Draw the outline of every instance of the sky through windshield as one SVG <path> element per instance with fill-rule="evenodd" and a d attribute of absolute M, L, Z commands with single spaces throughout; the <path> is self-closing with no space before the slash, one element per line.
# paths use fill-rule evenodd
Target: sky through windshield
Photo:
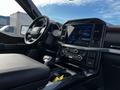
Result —
<path fill-rule="evenodd" d="M 116 24 L 120 24 L 120 0 L 33 0 L 34 2 L 38 7 L 41 12 L 45 15 L 47 15 L 54 20 L 60 21 L 61 22 L 65 22 L 66 20 L 80 18 L 99 18 L 104 20 L 108 22 L 109 23 Z"/>
<path fill-rule="evenodd" d="M 109 23 L 114 24 L 120 24 L 120 0 L 32 0 L 37 6 L 42 13 L 43 14 L 50 17 L 52 19 L 57 21 L 64 22 L 68 20 L 73 19 L 80 18 L 78 19 L 85 18 L 99 18 L 104 20 Z M 9 15 L 18 11 L 20 11 L 24 12 L 24 10 L 14 1 L 16 0 L 1 0 L 0 5 L 0 15 L 2 15 L 9 16 Z"/>

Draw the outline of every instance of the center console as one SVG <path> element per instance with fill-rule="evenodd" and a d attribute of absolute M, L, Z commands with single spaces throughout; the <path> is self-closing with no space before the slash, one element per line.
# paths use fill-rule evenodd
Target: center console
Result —
<path fill-rule="evenodd" d="M 90 70 L 93 73 L 97 73 L 97 72 L 99 68 L 101 56 L 101 52 L 93 50 L 95 49 L 93 48 L 102 48 L 104 43 L 105 27 L 106 25 L 102 20 L 98 19 L 83 19 L 81 20 L 72 20 L 67 22 L 63 25 L 61 39 L 61 47 L 59 52 L 60 58 L 61 56 L 61 61 L 63 64 L 67 64 L 71 66 L 71 67 L 75 67 L 81 69 L 85 71 L 87 71 L 88 74 Z"/>
<path fill-rule="evenodd" d="M 52 83 L 53 84 L 49 83 L 48 85 L 44 90 L 48 90 L 48 86 L 49 87 L 50 90 L 65 90 L 64 88 L 68 87 L 67 88 L 67 89 L 75 86 L 76 88 L 76 82 L 80 82 L 78 83 L 80 84 L 84 83 L 86 87 L 87 83 L 86 81 L 88 81 L 92 78 L 90 76 L 97 74 L 99 70 L 101 57 L 101 52 L 98 50 L 103 47 L 104 41 L 105 32 L 106 26 L 105 22 L 99 19 L 83 19 L 81 20 L 72 20 L 65 23 L 62 28 L 62 31 L 59 43 L 59 47 L 56 57 L 53 61 L 51 60 L 52 58 L 48 56 L 45 56 L 44 58 L 45 64 L 49 65 L 50 63 L 51 67 L 51 75 L 50 80 Z M 96 84 L 94 85 L 90 85 L 92 86 L 88 88 L 94 88 Z M 79 90 L 80 88 L 82 86 L 79 86 Z M 50 86 L 51 86 L 52 89 L 50 89 Z M 83 90 L 87 90 L 85 89 L 80 89 Z M 51 65 L 51 62 L 52 63 L 54 64 Z M 88 90 L 92 90 L 94 89 L 90 89 Z M 92 79 L 93 81 L 93 76 Z M 72 90 L 71 88 L 70 90 Z"/>

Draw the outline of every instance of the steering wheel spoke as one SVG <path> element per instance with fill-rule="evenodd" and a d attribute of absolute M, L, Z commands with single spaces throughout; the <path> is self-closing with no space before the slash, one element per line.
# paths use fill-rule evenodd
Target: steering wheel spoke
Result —
<path fill-rule="evenodd" d="M 31 42 L 37 40 L 33 38 L 32 38 L 28 40 Z"/>

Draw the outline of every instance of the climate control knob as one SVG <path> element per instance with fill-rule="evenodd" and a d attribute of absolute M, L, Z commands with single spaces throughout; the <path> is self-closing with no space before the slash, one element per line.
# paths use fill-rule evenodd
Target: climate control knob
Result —
<path fill-rule="evenodd" d="M 78 53 L 78 49 L 74 49 L 74 53 Z"/>
<path fill-rule="evenodd" d="M 80 61 L 84 58 L 80 55 L 77 56 L 79 61 Z"/>

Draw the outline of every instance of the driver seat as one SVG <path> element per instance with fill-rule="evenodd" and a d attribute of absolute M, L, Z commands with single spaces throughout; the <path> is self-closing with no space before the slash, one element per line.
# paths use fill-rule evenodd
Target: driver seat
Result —
<path fill-rule="evenodd" d="M 43 64 L 40 63 L 24 55 L 20 54 L 0 54 L 0 90 L 41 90 L 47 83 L 49 79 L 49 68 Z"/>

